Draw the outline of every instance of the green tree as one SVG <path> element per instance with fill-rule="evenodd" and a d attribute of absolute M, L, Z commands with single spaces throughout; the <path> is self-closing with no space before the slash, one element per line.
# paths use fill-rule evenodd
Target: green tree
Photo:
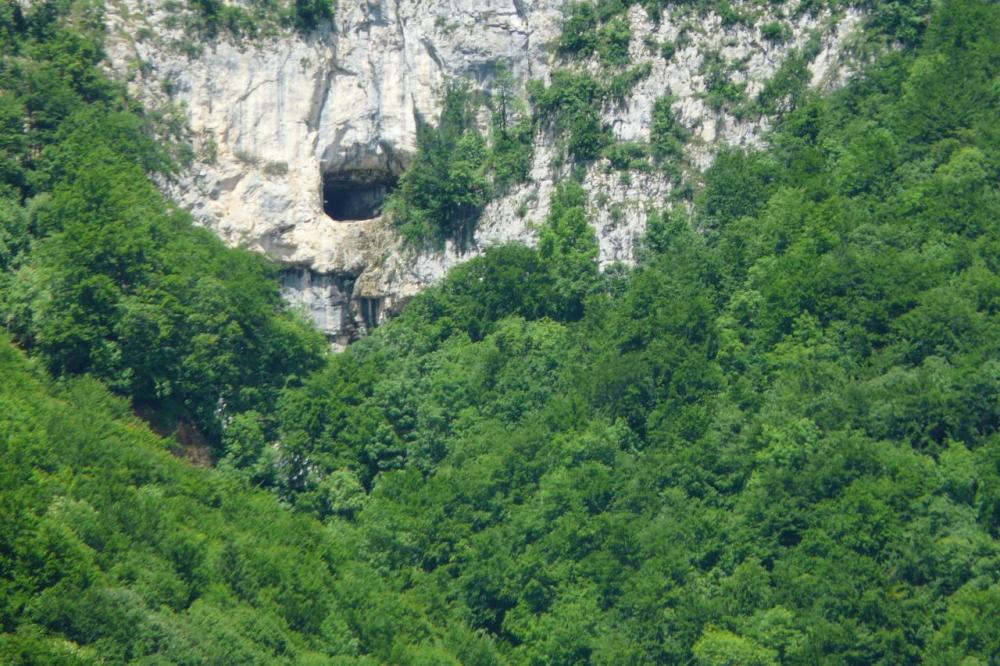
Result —
<path fill-rule="evenodd" d="M 561 318 L 576 319 L 582 316 L 585 297 L 594 290 L 597 284 L 597 268 L 598 246 L 594 232 L 588 221 L 586 213 L 586 194 L 579 184 L 571 182 L 560 186 L 553 195 L 545 224 L 539 234 L 539 255 L 548 265 L 553 281 L 553 292 L 558 304 L 553 310 Z"/>
<path fill-rule="evenodd" d="M 487 153 L 485 141 L 477 130 L 469 92 L 464 86 L 451 86 L 446 91 L 438 126 L 422 125 L 418 130 L 418 149 L 412 166 L 400 178 L 399 187 L 386 205 L 386 210 L 405 239 L 414 245 L 442 243 L 451 239 L 461 246 L 467 245 L 471 240 L 479 213 L 486 200 L 488 188 L 484 172 Z"/>

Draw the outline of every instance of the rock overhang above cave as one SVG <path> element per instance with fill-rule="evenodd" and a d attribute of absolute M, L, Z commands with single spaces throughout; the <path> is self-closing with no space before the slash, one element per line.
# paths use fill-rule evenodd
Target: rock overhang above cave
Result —
<path fill-rule="evenodd" d="M 340 146 L 332 145 L 327 147 L 320 161 L 321 182 L 320 193 L 321 197 L 320 206 L 328 217 L 336 221 L 357 221 L 377 218 L 381 215 L 383 206 L 388 196 L 395 188 L 399 178 L 405 169 L 406 164 L 400 152 L 385 141 L 381 141 L 372 146 L 356 145 L 346 151 Z"/>

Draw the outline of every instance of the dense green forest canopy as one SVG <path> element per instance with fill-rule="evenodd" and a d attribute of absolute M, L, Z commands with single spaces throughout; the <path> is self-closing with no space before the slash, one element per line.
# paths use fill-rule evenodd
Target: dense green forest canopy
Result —
<path fill-rule="evenodd" d="M 147 176 L 156 173 L 169 178 L 183 155 L 154 139 L 154 129 L 169 129 L 169 119 L 143 113 L 100 69 L 103 24 L 94 5 L 53 1 L 35 3 L 27 13 L 15 2 L 4 2 L 0 22 L 4 48 L 0 64 L 0 312 L 6 328 L 20 343 L 35 350 L 55 374 L 90 374 L 167 419 L 188 418 L 212 440 L 221 435 L 220 409 L 240 411 L 271 403 L 290 380 L 320 366 L 324 341 L 296 317 L 282 310 L 275 269 L 256 254 L 225 249 L 209 232 L 192 227 L 191 218 L 167 203 Z"/>
<path fill-rule="evenodd" d="M 925 3 L 890 3 L 915 31 L 833 96 L 802 96 L 774 128 L 766 151 L 722 151 L 692 203 L 651 218 L 639 267 L 598 270 L 586 190 L 572 181 L 560 186 L 535 248 L 500 246 L 459 267 L 371 336 L 336 357 L 279 302 L 270 266 L 246 253 L 225 249 L 160 198 L 146 174 L 169 174 L 174 158 L 150 137 L 152 119 L 101 74 L 98 25 L 79 7 L 36 2 L 28 12 L 4 5 L 0 93 L 2 315 L 22 354 L 4 339 L 0 359 L 0 657 L 6 663 L 381 662 L 415 664 L 1000 664 L 1000 273 L 1000 5 L 979 0 L 944 0 L 928 15 Z M 195 423 L 215 449 L 217 467 L 203 471 L 178 460 L 103 385 L 164 420 Z M 429 146 L 464 142 L 462 129 L 425 135 Z"/>
<path fill-rule="evenodd" d="M 139 663 L 152 664 L 365 664 L 491 663 L 492 645 L 461 624 L 432 617 L 424 600 L 383 577 L 360 555 L 359 538 L 347 523 L 333 530 L 304 515 L 294 513 L 267 492 L 252 489 L 227 475 L 196 468 L 169 455 L 169 442 L 158 437 L 130 413 L 129 406 L 90 377 L 52 381 L 40 365 L 25 358 L 4 335 L 0 346 L 0 663 L 16 665 Z M 441 662 L 441 654 L 453 655 L 451 662 Z"/>

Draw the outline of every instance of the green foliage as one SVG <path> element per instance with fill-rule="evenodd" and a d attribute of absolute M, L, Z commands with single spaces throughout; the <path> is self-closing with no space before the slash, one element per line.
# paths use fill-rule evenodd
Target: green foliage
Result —
<path fill-rule="evenodd" d="M 604 149 L 602 156 L 608 159 L 612 168 L 625 171 L 637 170 L 641 171 L 648 168 L 649 149 L 646 144 L 635 142 L 617 142 Z"/>
<path fill-rule="evenodd" d="M 405 241 L 414 246 L 442 246 L 448 239 L 463 247 L 471 243 L 480 211 L 491 197 L 526 179 L 531 166 L 534 125 L 522 101 L 515 95 L 513 78 L 505 67 L 497 69 L 491 97 L 492 122 L 488 143 L 476 127 L 476 106 L 469 90 L 463 85 L 450 86 L 446 92 L 440 119 L 436 126 L 424 125 L 418 128 L 418 151 L 411 166 L 400 179 L 398 189 L 390 196 L 385 208 Z"/>
<path fill-rule="evenodd" d="M 718 110 L 735 105 L 743 100 L 745 84 L 735 84 L 730 76 L 729 65 L 720 53 L 716 51 L 706 53 L 702 66 L 702 73 L 705 79 L 706 92 L 705 99 L 710 108 Z"/>
<path fill-rule="evenodd" d="M 539 237 L 538 251 L 507 246 L 476 260 L 412 301 L 402 315 L 332 361 L 330 370 L 286 394 L 274 442 L 301 441 L 315 476 L 303 490 L 282 490 L 295 506 L 328 516 L 352 491 L 321 490 L 324 478 L 338 474 L 332 488 L 353 488 L 354 477 L 369 493 L 351 515 L 374 565 L 467 617 L 471 626 L 492 636 L 511 663 L 989 663 L 996 651 L 989 621 L 997 605 L 1000 390 L 996 224 L 997 108 L 992 99 L 1000 14 L 992 3 L 955 0 L 942 4 L 919 53 L 896 53 L 830 99 L 803 99 L 779 121 L 766 152 L 723 151 L 712 166 L 691 211 L 676 210 L 651 218 L 638 269 L 598 274 L 583 190 L 572 182 L 560 186 Z M 558 114 L 557 91 L 598 99 L 596 83 L 568 78 L 536 93 L 542 110 Z"/>
<path fill-rule="evenodd" d="M 708 171 L 706 187 L 700 194 L 704 216 L 708 220 L 737 219 L 758 214 L 772 193 L 775 166 L 768 156 L 754 153 L 747 154 L 733 149 L 721 150 Z"/>
<path fill-rule="evenodd" d="M 386 210 L 404 239 L 413 245 L 442 244 L 448 238 L 463 246 L 470 241 L 479 212 L 487 201 L 488 185 L 484 172 L 487 156 L 485 141 L 476 128 L 470 93 L 465 87 L 451 86 L 446 93 L 438 126 L 423 125 L 418 130 L 418 149 L 412 165 L 401 177 L 398 188 L 386 203 Z"/>
<path fill-rule="evenodd" d="M 773 666 L 778 663 L 776 659 L 777 655 L 772 651 L 767 650 L 747 639 L 724 630 L 715 630 L 709 629 L 694 646 L 694 652 L 696 663 L 706 666 Z"/>
<path fill-rule="evenodd" d="M 524 101 L 515 95 L 515 82 L 509 69 L 502 67 L 497 70 L 492 90 L 491 101 L 492 118 L 488 166 L 493 175 L 493 192 L 503 192 L 513 185 L 523 182 L 527 179 L 531 165 L 534 134 L 534 127 Z"/>
<path fill-rule="evenodd" d="M 295 0 L 293 8 L 293 22 L 296 29 L 302 32 L 307 32 L 315 29 L 324 22 L 333 20 L 334 4 L 332 0 Z"/>
<path fill-rule="evenodd" d="M 147 177 L 154 172 L 169 177 L 175 167 L 170 151 L 153 140 L 151 122 L 124 99 L 123 91 L 106 79 L 99 69 L 100 47 L 97 35 L 72 30 L 48 12 L 65 11 L 44 3 L 29 12 L 13 46 L 25 55 L 0 75 L 0 96 L 15 125 L 31 128 L 19 138 L 3 139 L 7 162 L 18 167 L 9 171 L 3 186 L 10 196 L 0 207 L 0 260 L 5 272 L 0 284 L 0 317 L 21 344 L 39 353 L 54 374 L 92 374 L 133 400 L 136 406 L 192 423 L 216 443 L 226 414 L 267 404 L 291 378 L 319 366 L 324 341 L 283 308 L 271 267 L 251 253 L 226 250 L 211 234 L 193 227 L 189 217 L 171 208 Z"/>
<path fill-rule="evenodd" d="M 593 3 L 584 1 L 568 4 L 566 10 L 566 14 L 558 44 L 559 51 L 563 54 L 585 57 L 593 53 L 597 45 L 597 31 L 598 19 L 596 9 Z"/>
<path fill-rule="evenodd" d="M 603 148 L 611 143 L 610 130 L 603 123 L 600 116 L 600 105 L 606 93 L 598 82 L 589 75 L 561 69 L 553 72 L 548 87 L 536 81 L 529 86 L 529 98 L 538 118 L 551 121 L 555 129 L 566 134 L 568 152 L 575 160 L 586 161 L 597 158 Z"/>
<path fill-rule="evenodd" d="M 891 0 L 887 2 L 867 2 L 861 3 L 864 8 L 872 11 L 867 20 L 868 27 L 886 35 L 902 44 L 911 46 L 918 43 L 926 28 L 928 16 L 932 7 L 930 0 Z"/>
<path fill-rule="evenodd" d="M 531 89 L 531 99 L 539 119 L 552 121 L 555 131 L 564 135 L 572 159 L 586 162 L 602 155 L 615 158 L 616 169 L 625 161 L 620 157 L 628 147 L 615 147 L 608 128 L 602 126 L 598 104 L 622 103 L 637 83 L 652 72 L 649 61 L 621 71 L 627 61 L 630 30 L 626 12 L 637 3 L 657 22 L 668 5 L 657 0 L 599 0 L 595 2 L 575 2 L 567 6 L 557 51 L 565 57 L 586 58 L 596 54 L 603 66 L 620 69 L 600 72 L 603 85 L 585 73 L 570 69 L 556 71 L 548 88 L 536 83 Z M 705 100 L 710 108 L 742 117 L 749 115 L 778 116 L 787 113 L 805 101 L 811 74 L 808 66 L 820 51 L 820 32 L 815 33 L 802 48 L 790 49 L 780 68 L 753 100 L 746 97 L 746 83 L 734 83 L 731 64 L 718 52 L 706 52 L 702 66 L 706 89 Z M 870 3 L 859 0 L 853 4 L 866 11 L 865 38 L 876 42 L 888 39 L 908 45 L 915 43 L 927 22 L 930 3 L 923 1 L 908 3 Z M 681 177 L 675 161 L 663 158 L 678 156 L 688 134 L 673 122 L 664 106 L 654 109 L 654 135 L 650 147 L 657 160 L 677 178 Z M 673 11 L 713 12 L 721 17 L 724 26 L 741 23 L 748 24 L 764 10 L 773 10 L 772 3 L 746 3 L 739 8 L 727 1 L 702 0 L 669 7 Z M 761 38 L 774 43 L 787 43 L 791 33 L 788 24 L 780 19 L 761 24 Z M 660 44 L 661 57 L 668 59 L 691 38 L 683 27 L 676 40 Z M 815 13 L 828 3 L 832 11 L 843 10 L 843 3 L 808 2 L 797 6 L 795 13 Z M 647 40 L 648 48 L 656 46 Z"/>
<path fill-rule="evenodd" d="M 210 248 L 148 190 L 146 174 L 158 161 L 121 119 L 67 124 L 84 89 L 107 110 L 114 95 L 88 74 L 64 83 L 66 107 L 30 97 L 28 84 L 4 87 L 7 112 L 49 119 L 25 134 L 41 151 L 21 150 L 16 136 L 0 219 L 5 314 L 47 365 L 106 373 L 108 381 L 144 386 L 128 368 L 172 368 L 145 355 L 169 353 L 174 314 L 201 327 L 194 356 L 182 344 L 179 376 L 216 388 L 200 376 L 232 378 L 238 407 L 226 408 L 219 470 L 197 470 L 168 457 L 157 440 L 93 379 L 52 379 L 8 344 L 0 354 L 0 656 L 5 663 L 114 661 L 407 663 L 638 664 L 993 663 L 998 652 L 994 618 L 1000 606 L 1000 197 L 997 192 L 1000 160 L 1000 6 L 980 0 L 945 0 L 910 47 L 890 53 L 829 99 L 790 96 L 764 150 L 719 152 L 692 207 L 652 214 L 636 268 L 600 271 L 585 190 L 571 180 L 557 187 L 536 250 L 514 244 L 491 249 L 412 300 L 399 316 L 304 378 L 311 356 L 271 374 L 242 376 L 237 353 L 284 319 L 249 256 Z M 558 69 L 549 87 L 532 86 L 538 121 L 591 132 L 571 155 L 629 161 L 635 146 L 614 147 L 593 110 L 607 100 L 607 85 Z M 463 105 L 451 105 L 428 146 L 450 142 L 449 169 L 463 139 L 489 152 Z M 652 149 L 674 156 L 680 137 L 667 98 L 659 103 Z M 493 97 L 494 132 L 512 131 L 502 91 Z M 108 148 L 86 147 L 89 132 L 132 139 Z M 623 12 L 624 2 L 594 6 L 599 26 Z M 64 143 L 83 147 L 79 166 L 53 157 Z M 247 482 L 269 487 L 281 500 L 246 489 Z M 212 278 L 201 290 L 192 264 Z"/>
<path fill-rule="evenodd" d="M 745 114 L 752 113 L 773 116 L 779 116 L 795 108 L 802 103 L 808 92 L 808 85 L 812 75 L 809 66 L 819 52 L 820 46 L 818 35 L 814 35 L 802 49 L 790 49 L 781 65 L 775 73 L 766 83 L 755 99 L 747 103 L 738 112 Z"/>
<path fill-rule="evenodd" d="M 594 288 L 597 276 L 598 245 L 593 231 L 588 222 L 586 211 L 586 193 L 579 184 L 571 182 L 560 186 L 553 196 L 546 222 L 539 234 L 538 249 L 540 258 L 547 263 L 553 276 L 553 288 L 555 296 L 560 305 L 558 312 L 561 318 L 573 320 L 582 316 L 584 299 Z"/>
<path fill-rule="evenodd" d="M 666 40 L 660 45 L 659 54 L 663 59 L 668 61 L 672 59 L 676 52 L 677 48 L 677 43 L 674 41 Z"/>
<path fill-rule="evenodd" d="M 586 58 L 596 53 L 603 66 L 619 67 L 629 63 L 628 50 L 632 35 L 627 17 L 614 14 L 617 8 L 608 10 L 615 5 L 601 4 L 597 6 L 590 2 L 573 2 L 567 6 L 563 27 L 558 43 L 559 54 L 576 58 Z"/>
<path fill-rule="evenodd" d="M 604 97 L 620 104 L 624 102 L 631 91 L 638 83 L 649 76 L 652 70 L 652 64 L 647 62 L 627 69 L 617 74 L 610 79 L 604 90 Z"/>
<path fill-rule="evenodd" d="M 779 21 L 773 21 L 766 24 L 761 27 L 761 36 L 767 41 L 778 44 L 788 41 L 791 35 L 788 26 Z"/>
<path fill-rule="evenodd" d="M 17 268 L 24 254 L 29 248 L 29 217 L 26 211 L 16 203 L 8 199 L 0 199 L 0 272 L 6 277 Z"/>
<path fill-rule="evenodd" d="M 6 664 L 35 663 L 282 663 L 348 663 L 365 654 L 385 663 L 428 640 L 437 643 L 437 655 L 461 654 L 475 648 L 490 656 L 489 643 L 434 625 L 422 609 L 360 561 L 351 529 L 343 525 L 325 528 L 308 518 L 290 513 L 264 491 L 253 491 L 212 471 L 196 469 L 168 455 L 167 444 L 129 414 L 129 407 L 88 378 L 53 383 L 4 338 L 0 347 L 0 628 L 0 661 Z M 340 516 L 356 509 L 356 495 L 333 475 L 328 483 Z"/>
<path fill-rule="evenodd" d="M 630 34 L 627 13 L 632 6 L 640 6 L 655 24 L 659 24 L 665 12 L 677 19 L 679 11 L 690 14 L 693 21 L 709 12 L 719 16 L 724 29 L 739 24 L 752 27 L 765 11 L 779 18 L 760 25 L 763 40 L 778 44 L 788 42 L 791 29 L 781 19 L 786 13 L 782 6 L 789 3 L 776 3 L 769 0 L 754 0 L 735 4 L 729 0 L 687 0 L 683 2 L 672 0 L 582 0 L 565 6 L 562 30 L 557 46 L 558 52 L 565 57 L 579 59 L 597 54 L 602 64 L 609 66 L 619 66 L 627 63 L 627 50 Z M 891 41 L 905 47 L 912 47 L 918 43 L 925 31 L 933 4 L 930 0 L 894 0 L 890 2 L 875 2 L 871 0 L 806 0 L 788 8 L 788 13 L 795 17 L 803 14 L 818 15 L 824 8 L 836 12 L 848 7 L 856 8 L 865 13 L 864 28 L 867 37 Z M 662 58 L 669 60 L 688 38 L 683 29 L 676 43 L 667 41 L 661 45 Z"/>
<path fill-rule="evenodd" d="M 187 0 L 187 14 L 181 17 L 186 29 L 199 33 L 204 38 L 215 39 L 223 35 L 233 38 L 257 38 L 265 36 L 276 36 L 281 29 L 290 29 L 307 34 L 332 21 L 335 7 L 333 0 L 292 0 L 286 4 L 283 0 L 251 0 L 247 2 L 235 3 L 225 0 Z"/>
<path fill-rule="evenodd" d="M 609 66 L 622 66 L 629 62 L 628 50 L 631 37 L 631 28 L 626 18 L 618 17 L 606 23 L 598 30 L 597 41 L 597 51 L 602 63 Z"/>
<path fill-rule="evenodd" d="M 683 157 L 683 148 L 690 135 L 689 131 L 679 123 L 672 108 L 675 98 L 668 94 L 657 99 L 654 103 L 652 111 L 652 120 L 650 128 L 650 147 L 652 155 L 658 162 L 671 161 L 677 161 Z"/>

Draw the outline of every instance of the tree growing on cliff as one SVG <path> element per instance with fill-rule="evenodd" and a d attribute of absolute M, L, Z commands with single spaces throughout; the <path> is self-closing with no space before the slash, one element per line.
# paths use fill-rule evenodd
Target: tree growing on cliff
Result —
<path fill-rule="evenodd" d="M 465 85 L 452 85 L 447 88 L 439 121 L 436 126 L 424 123 L 418 128 L 417 139 L 418 149 L 412 165 L 401 177 L 398 188 L 386 204 L 386 211 L 405 240 L 413 246 L 440 245 L 451 239 L 462 247 L 471 241 L 475 223 L 488 195 L 488 183 L 484 174 L 487 153 L 485 141 L 476 128 L 474 111 L 469 90 Z"/>
<path fill-rule="evenodd" d="M 333 16 L 334 4 L 331 0 L 294 0 L 293 10 L 294 24 L 297 29 L 304 32 L 312 30 L 316 28 L 324 21 L 331 20 Z"/>

